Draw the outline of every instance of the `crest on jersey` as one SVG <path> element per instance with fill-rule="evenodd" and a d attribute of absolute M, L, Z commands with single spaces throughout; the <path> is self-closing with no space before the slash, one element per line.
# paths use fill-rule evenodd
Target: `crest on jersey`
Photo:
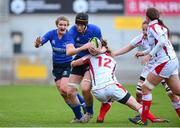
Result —
<path fill-rule="evenodd" d="M 56 45 L 55 44 L 55 40 L 52 40 L 52 44 Z"/>
<path fill-rule="evenodd" d="M 80 41 L 80 38 L 78 37 L 77 36 L 76 41 Z"/>

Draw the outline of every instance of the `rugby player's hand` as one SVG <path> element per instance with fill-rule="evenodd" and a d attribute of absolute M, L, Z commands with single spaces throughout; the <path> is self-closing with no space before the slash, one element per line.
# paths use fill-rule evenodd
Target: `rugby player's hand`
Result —
<path fill-rule="evenodd" d="M 137 58 L 145 55 L 144 54 L 142 51 L 138 51 L 135 55 L 136 59 Z"/>
<path fill-rule="evenodd" d="M 94 45 L 89 42 L 83 45 L 85 50 L 86 50 L 93 46 Z"/>
<path fill-rule="evenodd" d="M 41 37 L 37 37 L 35 41 L 35 47 L 38 48 L 40 47 L 42 42 L 41 41 Z"/>
<path fill-rule="evenodd" d="M 144 56 L 142 61 L 141 62 L 142 65 L 147 65 L 149 62 L 151 58 L 151 56 L 152 55 L 148 54 Z"/>
<path fill-rule="evenodd" d="M 101 53 L 105 51 L 103 51 L 102 52 L 100 48 L 96 48 L 93 44 L 92 46 L 92 42 L 88 50 L 92 52 L 90 53 L 93 53 L 93 55 L 96 55 Z"/>
<path fill-rule="evenodd" d="M 74 67 L 75 61 L 72 61 L 71 63 L 71 67 Z"/>

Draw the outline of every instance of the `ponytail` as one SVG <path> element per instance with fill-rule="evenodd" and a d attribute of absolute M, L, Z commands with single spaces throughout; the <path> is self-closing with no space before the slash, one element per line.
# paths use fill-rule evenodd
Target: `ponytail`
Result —
<path fill-rule="evenodd" d="M 170 32 L 168 27 L 165 25 L 161 19 L 157 19 L 159 24 L 166 28 L 167 29 L 168 37 L 170 36 Z"/>

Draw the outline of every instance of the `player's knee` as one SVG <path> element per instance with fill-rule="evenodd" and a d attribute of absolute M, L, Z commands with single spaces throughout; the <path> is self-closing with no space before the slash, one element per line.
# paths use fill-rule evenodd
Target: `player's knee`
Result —
<path fill-rule="evenodd" d="M 70 87 L 69 89 L 68 87 L 66 93 L 68 97 L 70 97 L 76 94 L 77 92 L 77 88 L 73 87 Z"/>
<path fill-rule="evenodd" d="M 82 83 L 81 84 L 81 88 L 83 92 L 90 92 L 91 88 L 91 81 L 88 79 L 83 79 Z"/>
<path fill-rule="evenodd" d="M 151 91 L 155 86 L 156 85 L 154 85 L 146 79 L 142 86 L 142 93 L 145 95 L 150 93 Z"/>
<path fill-rule="evenodd" d="M 172 92 L 176 95 L 180 96 L 180 88 L 175 90 Z"/>

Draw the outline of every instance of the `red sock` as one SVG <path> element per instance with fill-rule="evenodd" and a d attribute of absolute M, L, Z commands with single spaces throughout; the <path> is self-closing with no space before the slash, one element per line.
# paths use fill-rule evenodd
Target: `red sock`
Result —
<path fill-rule="evenodd" d="M 101 105 L 100 112 L 98 118 L 99 120 L 99 118 L 103 120 L 104 120 L 104 118 L 106 114 L 109 110 L 111 106 L 111 103 L 102 103 Z"/>
<path fill-rule="evenodd" d="M 175 109 L 177 114 L 178 114 L 178 115 L 180 119 L 180 108 L 176 108 L 178 109 Z"/>
<path fill-rule="evenodd" d="M 156 117 L 149 111 L 147 118 L 152 122 L 153 122 Z"/>
<path fill-rule="evenodd" d="M 142 100 L 143 102 L 143 106 L 142 113 L 141 118 L 142 116 L 142 121 L 145 122 L 147 121 L 148 117 L 151 104 L 151 99 L 150 101 Z"/>

